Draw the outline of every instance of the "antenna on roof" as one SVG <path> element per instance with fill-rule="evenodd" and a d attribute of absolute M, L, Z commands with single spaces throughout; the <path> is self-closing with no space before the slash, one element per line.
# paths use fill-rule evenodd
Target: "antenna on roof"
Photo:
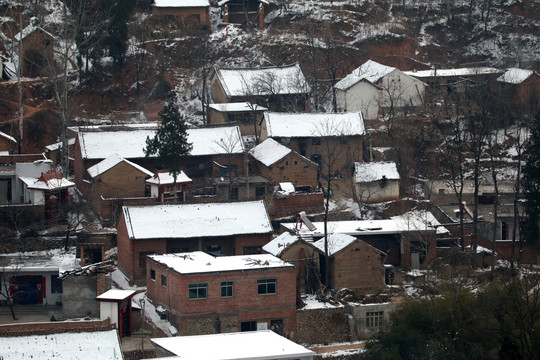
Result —
<path fill-rule="evenodd" d="M 296 216 L 296 230 L 299 230 L 302 226 L 303 223 L 310 231 L 312 231 L 316 230 L 316 228 L 312 222 L 308 219 L 306 214 L 305 211 L 300 211 Z"/>

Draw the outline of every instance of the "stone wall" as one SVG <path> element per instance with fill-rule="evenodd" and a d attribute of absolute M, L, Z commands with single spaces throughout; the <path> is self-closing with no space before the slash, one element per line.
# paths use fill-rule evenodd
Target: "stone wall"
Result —
<path fill-rule="evenodd" d="M 340 342 L 347 342 L 351 341 L 347 311 L 345 307 L 337 308 L 311 309 L 297 311 L 297 331 L 296 342 L 306 345 L 319 344 L 324 344 Z"/>

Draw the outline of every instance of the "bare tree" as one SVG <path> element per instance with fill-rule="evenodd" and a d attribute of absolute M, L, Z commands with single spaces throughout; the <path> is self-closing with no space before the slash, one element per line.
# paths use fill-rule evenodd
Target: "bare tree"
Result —
<path fill-rule="evenodd" d="M 233 185 L 239 181 L 241 177 L 238 174 L 237 164 L 233 164 L 233 157 L 239 154 L 243 154 L 243 161 L 247 172 L 247 153 L 239 131 L 233 130 L 215 143 L 216 145 L 226 153 L 227 164 L 225 165 L 214 162 L 216 164 L 223 170 L 222 173 L 226 174 L 228 182 L 228 194 L 230 201 L 232 198 L 232 193 Z M 249 199 L 249 176 L 247 176 L 246 185 L 247 196 Z"/>

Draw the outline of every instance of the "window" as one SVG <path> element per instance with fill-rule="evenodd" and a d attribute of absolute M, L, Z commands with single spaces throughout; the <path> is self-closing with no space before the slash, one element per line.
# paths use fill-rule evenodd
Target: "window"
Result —
<path fill-rule="evenodd" d="M 161 284 L 163 287 L 167 287 L 167 276 L 163 275 L 161 275 Z"/>
<path fill-rule="evenodd" d="M 231 281 L 223 281 L 225 282 L 221 282 L 221 297 L 232 297 L 233 295 L 233 282 Z"/>
<path fill-rule="evenodd" d="M 373 328 L 382 326 L 384 313 L 383 311 L 378 311 L 374 312 L 366 312 L 366 327 L 369 328 Z"/>
<path fill-rule="evenodd" d="M 150 269 L 150 278 L 153 282 L 154 280 L 155 282 L 156 274 L 154 269 Z"/>
<path fill-rule="evenodd" d="M 321 143 L 321 139 L 319 138 L 312 138 L 312 145 L 320 145 Z"/>
<path fill-rule="evenodd" d="M 260 295 L 275 294 L 276 292 L 276 279 L 264 279 L 260 280 L 257 280 L 258 290 L 258 294 Z"/>
<path fill-rule="evenodd" d="M 245 322 L 241 322 L 241 330 L 242 332 L 249 331 L 256 331 L 257 329 L 257 325 L 256 321 L 247 321 Z"/>
<path fill-rule="evenodd" d="M 256 188 L 255 192 L 257 197 L 261 197 L 264 196 L 265 192 L 265 187 L 256 187 Z"/>
<path fill-rule="evenodd" d="M 141 268 L 146 269 L 146 259 L 147 255 L 151 255 L 156 254 L 156 251 L 142 251 L 144 252 L 139 252 L 139 268 Z"/>
<path fill-rule="evenodd" d="M 205 283 L 196 283 L 192 284 L 188 284 L 188 287 L 189 299 L 206 299 L 207 297 L 207 284 Z"/>
<path fill-rule="evenodd" d="M 56 275 L 51 275 L 51 292 L 54 293 L 62 293 L 62 281 L 57 278 L 60 276 Z"/>

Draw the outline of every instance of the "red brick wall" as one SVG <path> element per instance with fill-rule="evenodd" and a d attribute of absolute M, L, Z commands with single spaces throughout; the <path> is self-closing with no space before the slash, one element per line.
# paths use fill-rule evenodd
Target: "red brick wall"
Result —
<path fill-rule="evenodd" d="M 297 153 L 292 152 L 284 158 L 269 167 L 259 164 L 259 168 L 260 174 L 275 183 L 284 182 L 291 182 L 296 186 L 311 186 L 312 191 L 313 190 L 317 189 L 318 184 L 317 180 L 318 165 L 297 154 Z"/>
<path fill-rule="evenodd" d="M 156 281 L 150 280 L 149 271 L 147 277 L 147 295 L 159 304 L 171 309 L 178 318 L 179 331 L 185 335 L 187 317 L 194 316 L 205 318 L 215 318 L 221 315 L 229 317 L 233 315 L 237 317 L 237 326 L 240 331 L 240 322 L 246 320 L 258 320 L 283 319 L 284 333 L 294 335 L 296 325 L 296 273 L 293 267 L 273 269 L 267 269 L 243 271 L 233 271 L 218 273 L 204 273 L 184 275 L 179 274 L 148 258 L 147 267 L 156 270 Z M 257 295 L 257 279 L 273 278 L 277 278 L 276 294 L 268 295 Z M 207 298 L 194 300 L 188 299 L 188 287 L 189 283 L 207 283 Z M 233 296 L 228 298 L 221 298 L 221 281 L 234 281 Z M 161 274 L 168 276 L 167 287 L 161 285 Z"/>
<path fill-rule="evenodd" d="M 310 193 L 292 194 L 285 198 L 267 197 L 265 200 L 269 215 L 272 218 L 276 218 L 296 215 L 299 211 L 314 212 L 324 211 L 324 197 L 322 192 L 317 192 L 315 193 Z"/>

